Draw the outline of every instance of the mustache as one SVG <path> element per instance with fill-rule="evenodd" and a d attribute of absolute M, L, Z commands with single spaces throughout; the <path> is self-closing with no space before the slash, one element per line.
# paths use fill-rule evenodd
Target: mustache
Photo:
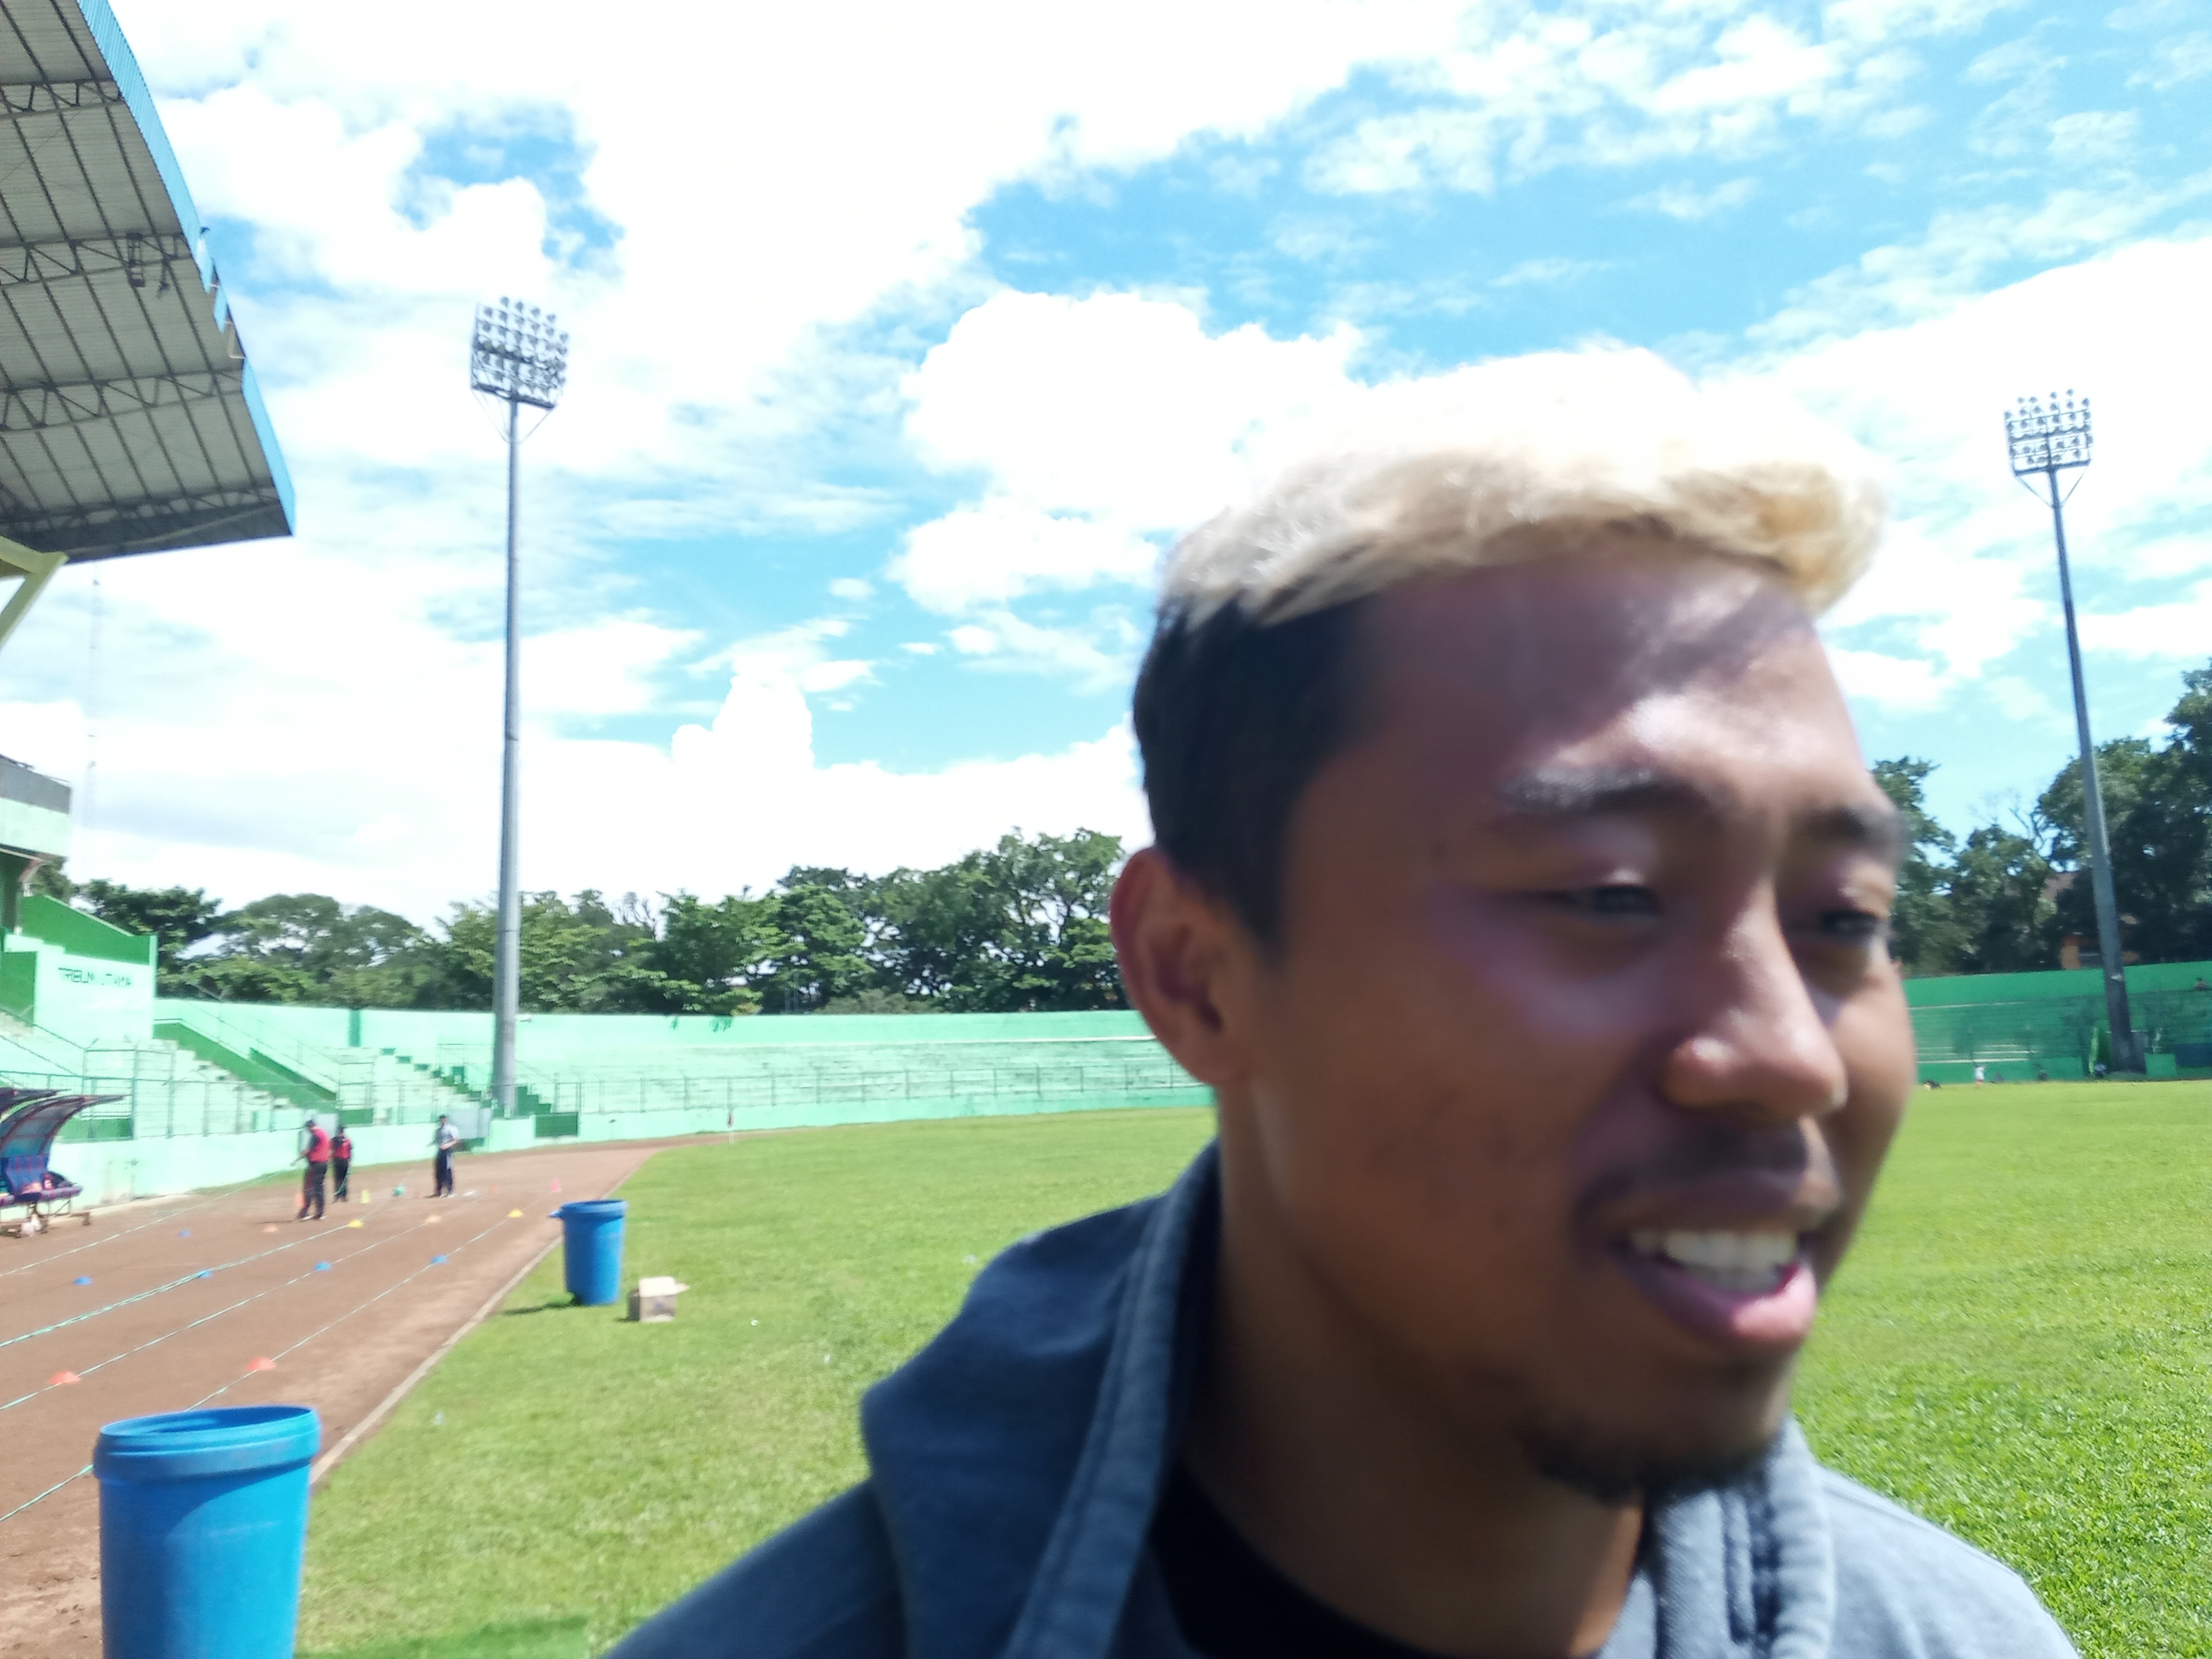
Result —
<path fill-rule="evenodd" d="M 1577 1207 L 1587 1213 L 1654 1192 L 1692 1187 L 1712 1182 L 1750 1178 L 1833 1193 L 1840 1192 L 1840 1178 L 1826 1139 L 1801 1122 L 1750 1128 L 1717 1118 L 1682 1125 L 1656 1153 L 1602 1172 L 1588 1186 Z"/>

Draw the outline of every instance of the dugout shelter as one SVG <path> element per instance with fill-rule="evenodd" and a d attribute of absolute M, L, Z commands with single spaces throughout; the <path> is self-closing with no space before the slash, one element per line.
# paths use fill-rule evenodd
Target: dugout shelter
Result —
<path fill-rule="evenodd" d="M 3 0 L 0 13 L 0 578 L 17 578 L 0 614 L 0 649 L 63 564 L 290 534 L 294 520 L 292 487 L 191 198 L 137 62 L 106 0 Z"/>

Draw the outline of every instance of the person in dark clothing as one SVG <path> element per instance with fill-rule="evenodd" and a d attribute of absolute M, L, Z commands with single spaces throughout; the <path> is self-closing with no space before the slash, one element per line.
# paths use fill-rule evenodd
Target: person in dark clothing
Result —
<path fill-rule="evenodd" d="M 311 1114 L 303 1126 L 303 1145 L 300 1157 L 306 1161 L 301 1200 L 296 1220 L 306 1221 L 311 1218 L 322 1219 L 325 1212 L 325 1186 L 331 1152 L 329 1134 Z"/>
<path fill-rule="evenodd" d="M 441 1115 L 434 1136 L 434 1198 L 449 1195 L 453 1192 L 453 1154 L 459 1146 L 461 1138 L 446 1115 Z"/>
<path fill-rule="evenodd" d="M 2005 1565 L 1820 1463 L 1791 1416 L 1791 1379 L 1914 1087 L 1914 1037 L 1889 926 L 1909 827 L 1868 770 L 1816 620 L 1862 574 L 1881 531 L 1881 488 L 1850 443 L 1747 390 L 1702 390 L 1650 355 L 1611 349 L 1541 356 L 1361 393 L 1359 433 L 1191 534 L 1171 553 L 1132 713 L 1156 844 L 1133 852 L 1115 883 L 1109 928 L 1126 998 L 1169 1055 L 1214 1094 L 1216 1135 L 1164 1195 L 1027 1237 L 985 1267 L 948 1327 L 862 1399 L 863 1479 L 629 1635 L 609 1659 L 2071 1659 L 2068 1637 Z"/>
<path fill-rule="evenodd" d="M 342 1202 L 349 1201 L 349 1175 L 354 1145 L 341 1122 L 332 1137 L 331 1146 L 331 1176 L 333 1200 Z"/>

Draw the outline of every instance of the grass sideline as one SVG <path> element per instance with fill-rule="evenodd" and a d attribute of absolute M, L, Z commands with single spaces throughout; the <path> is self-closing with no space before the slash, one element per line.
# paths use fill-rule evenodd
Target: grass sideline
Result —
<path fill-rule="evenodd" d="M 324 1659 L 562 1659 L 602 1648 L 638 1620 L 860 1473 L 854 1402 L 944 1322 L 981 1261 L 1031 1229 L 1158 1189 L 1206 1138 L 1210 1113 L 1165 1110 L 819 1130 L 660 1152 L 633 1180 L 629 1274 L 668 1271 L 693 1286 L 674 1325 L 632 1328 L 605 1310 L 560 1307 L 557 1257 L 447 1358 L 316 1498 L 303 1601 L 302 1648 Z M 2212 1422 L 2212 1085 L 2001 1085 L 1919 1092 L 1853 1258 L 1830 1295 L 1799 1389 L 1799 1413 L 1823 1458 L 1997 1553 L 2028 1577 L 2090 1659 L 2212 1654 L 2212 1489 L 2203 1474 Z"/>
<path fill-rule="evenodd" d="M 2090 1659 L 2212 1654 L 2212 1084 L 2000 1085 L 1920 1092 L 1853 1254 L 1832 1290 L 1801 1374 L 1798 1413 L 1822 1459 L 1990 1551 L 2027 1577 Z"/>
<path fill-rule="evenodd" d="M 629 1180 L 625 1276 L 669 1273 L 690 1287 L 672 1324 L 631 1326 L 613 1309 L 565 1306 L 557 1252 L 408 1396 L 378 1434 L 337 1468 L 313 1504 L 300 1646 L 333 1659 L 441 1659 L 477 1652 L 454 1640 L 412 1651 L 392 1644 L 584 1617 L 593 1651 L 744 1549 L 856 1480 L 863 1470 L 854 1407 L 860 1391 L 919 1347 L 952 1312 L 982 1262 L 1029 1231 L 1159 1190 L 1212 1133 L 1208 1108 L 970 1119 L 789 1133 L 659 1152 Z M 567 1659 L 552 1646 L 512 1659 Z"/>

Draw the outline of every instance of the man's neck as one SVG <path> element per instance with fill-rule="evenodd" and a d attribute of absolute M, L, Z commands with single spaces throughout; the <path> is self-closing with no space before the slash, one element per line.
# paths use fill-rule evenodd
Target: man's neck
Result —
<path fill-rule="evenodd" d="M 1553 1659 L 1595 1652 L 1616 1623 L 1632 1580 L 1644 1516 L 1638 1502 L 1607 1505 L 1537 1474 L 1505 1424 L 1489 1432 L 1437 1407 L 1411 1379 L 1393 1376 L 1355 1320 L 1274 1241 L 1258 1236 L 1272 1224 L 1224 1175 L 1224 1232 L 1209 1349 L 1184 1447 L 1184 1458 L 1207 1494 L 1261 1555 L 1310 1594 L 1376 1632 L 1432 1653 L 1492 1659 Z"/>

